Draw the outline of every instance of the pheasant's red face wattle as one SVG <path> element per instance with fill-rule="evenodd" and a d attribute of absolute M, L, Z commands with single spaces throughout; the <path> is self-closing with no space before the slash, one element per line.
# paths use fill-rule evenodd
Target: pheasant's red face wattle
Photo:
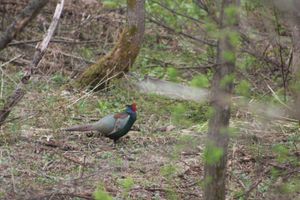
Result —
<path fill-rule="evenodd" d="M 137 103 L 133 103 L 131 106 L 132 111 L 135 112 L 137 111 L 136 104 Z"/>

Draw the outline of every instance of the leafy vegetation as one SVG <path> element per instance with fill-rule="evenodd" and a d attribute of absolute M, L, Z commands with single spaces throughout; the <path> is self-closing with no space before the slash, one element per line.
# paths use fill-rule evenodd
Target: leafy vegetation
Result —
<path fill-rule="evenodd" d="M 12 199 L 19 195 L 25 198 L 30 194 L 60 195 L 66 198 L 93 198 L 101 200 L 120 199 L 200 199 L 203 194 L 203 189 L 210 179 L 203 179 L 203 163 L 216 164 L 225 153 L 222 149 L 212 144 L 204 148 L 205 139 L 210 125 L 208 120 L 217 112 L 209 104 L 179 100 L 152 94 L 141 94 L 126 78 L 110 80 L 107 89 L 95 91 L 77 91 L 68 85 L 92 60 L 96 60 L 110 50 L 117 38 L 125 18 L 126 0 L 103 0 L 97 6 L 86 5 L 85 12 L 87 16 L 81 15 L 83 7 L 75 3 L 67 6 L 56 37 L 39 68 L 28 88 L 28 94 L 12 113 L 7 123 L 0 130 L 0 166 L 1 176 L 0 199 Z M 273 108 L 292 107 L 288 102 L 293 98 L 291 94 L 299 88 L 299 83 L 292 84 L 293 76 L 289 67 L 293 43 L 291 34 L 284 17 L 279 12 L 277 21 L 273 8 L 259 0 L 242 0 L 240 9 L 232 5 L 225 9 L 228 24 L 234 24 L 238 14 L 247 25 L 243 30 L 220 30 L 216 21 L 211 16 L 210 12 L 215 11 L 215 18 L 219 17 L 220 1 L 207 1 L 207 10 L 192 0 L 172 0 L 158 1 L 150 0 L 145 4 L 148 15 L 143 47 L 131 71 L 139 77 L 148 76 L 199 89 L 211 89 L 213 77 L 216 67 L 222 67 L 224 63 L 216 63 L 217 52 L 216 41 L 223 37 L 228 37 L 230 44 L 238 49 L 238 55 L 231 51 L 225 51 L 222 56 L 227 62 L 236 62 L 237 69 L 235 74 L 226 76 L 221 81 L 221 87 L 234 81 L 234 91 L 230 127 L 222 130 L 230 135 L 231 140 L 228 158 L 228 199 L 270 199 L 276 197 L 290 199 L 296 198 L 300 191 L 299 176 L 299 125 L 296 116 L 280 117 L 281 111 Z M 100 137 L 88 137 L 81 133 L 65 133 L 59 129 L 73 125 L 92 122 L 108 114 L 121 112 L 125 105 L 135 101 L 138 106 L 138 119 L 134 128 L 120 143 L 113 146 L 110 141 Z M 31 60 L 33 50 L 30 45 L 12 45 L 1 52 L 0 61 L 8 61 L 22 51 L 25 55 L 16 61 L 21 62 L 21 67 L 13 62 L 8 65 L 1 65 L 0 78 L 0 107 L 5 102 L 5 98 L 14 90 L 22 75 L 27 62 Z M 43 35 L 41 28 L 36 21 L 16 39 L 30 43 Z M 14 16 L 2 15 L 1 32 L 5 29 Z M 44 18 L 46 27 L 54 5 L 48 5 L 45 12 L 41 14 Z M 13 14 L 14 8 L 6 8 L 8 12 Z M 244 104 L 254 106 L 245 108 Z M 71 42 L 65 38 L 73 38 Z M 212 45 L 200 43 L 204 41 Z M 247 101 L 241 103 L 240 99 Z"/>

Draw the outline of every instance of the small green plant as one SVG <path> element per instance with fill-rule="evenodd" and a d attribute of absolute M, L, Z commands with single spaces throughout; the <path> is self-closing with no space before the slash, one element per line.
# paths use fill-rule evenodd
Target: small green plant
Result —
<path fill-rule="evenodd" d="M 110 152 L 103 152 L 100 157 L 102 158 L 100 159 L 107 159 L 112 157 L 114 155 Z"/>
<path fill-rule="evenodd" d="M 103 2 L 102 0 L 103 7 L 106 9 L 116 9 L 122 6 L 125 6 L 126 5 L 126 1 L 124 0 L 104 0 Z"/>
<path fill-rule="evenodd" d="M 166 178 L 168 184 L 167 195 L 167 199 L 171 199 L 173 200 L 178 199 L 177 195 L 173 188 L 174 180 L 175 179 L 173 179 L 176 174 L 177 170 L 175 166 L 170 164 L 169 165 L 163 166 L 160 171 L 160 174 L 164 177 Z"/>
<path fill-rule="evenodd" d="M 85 112 L 87 108 L 87 104 L 85 100 L 81 101 L 78 103 L 78 110 L 80 113 L 84 113 Z"/>
<path fill-rule="evenodd" d="M 240 33 L 238 33 L 235 31 L 228 31 L 227 34 L 229 38 L 229 40 L 232 46 L 233 45 L 235 47 L 236 47 L 240 44 L 241 38 L 239 34 Z"/>
<path fill-rule="evenodd" d="M 208 88 L 210 86 L 210 82 L 208 78 L 207 79 L 207 75 L 201 74 L 196 76 L 192 79 L 192 80 L 190 84 L 191 86 L 195 87 L 204 88 Z"/>
<path fill-rule="evenodd" d="M 94 192 L 93 195 L 95 199 L 96 200 L 113 200 L 113 198 L 107 193 L 103 184 L 101 182 L 101 185 L 100 183 Z"/>
<path fill-rule="evenodd" d="M 245 80 L 242 80 L 236 87 L 235 89 L 237 94 L 238 94 L 245 97 L 249 97 L 250 95 L 250 90 L 251 86 L 249 82 Z"/>
<path fill-rule="evenodd" d="M 218 147 L 211 143 L 210 144 L 208 143 L 205 149 L 204 154 L 204 161 L 210 165 L 218 163 L 223 155 L 223 149 Z"/>
<path fill-rule="evenodd" d="M 235 63 L 236 57 L 234 52 L 230 51 L 224 51 L 223 54 L 224 55 L 222 55 L 226 62 L 227 61 L 233 63 Z"/>
<path fill-rule="evenodd" d="M 174 67 L 170 67 L 167 69 L 167 73 L 170 80 L 176 82 L 178 77 L 178 73 L 177 69 L 173 68 Z"/>
<path fill-rule="evenodd" d="M 187 109 L 185 105 L 181 103 L 178 104 L 174 106 L 172 106 L 172 120 L 179 125 L 184 125 L 182 126 L 186 125 L 187 126 L 191 124 L 191 121 L 187 118 L 186 113 L 187 115 Z"/>
<path fill-rule="evenodd" d="M 163 166 L 160 171 L 161 175 L 168 179 L 171 179 L 174 175 L 175 177 L 176 170 L 175 166 L 171 165 L 165 165 L 167 166 Z"/>
<path fill-rule="evenodd" d="M 60 86 L 61 85 L 65 84 L 66 83 L 66 79 L 65 78 L 61 73 L 57 73 L 52 77 L 52 81 L 56 84 Z"/>
<path fill-rule="evenodd" d="M 242 57 L 242 59 L 238 59 L 237 61 L 237 65 L 241 70 L 245 70 L 249 68 L 253 68 L 256 65 L 257 59 L 253 56 L 247 54 L 243 54 Z"/>
<path fill-rule="evenodd" d="M 227 23 L 232 25 L 236 23 L 237 22 L 238 12 L 238 8 L 235 6 L 231 6 L 233 5 L 226 7 L 225 9 L 225 13 L 227 17 L 226 20 Z"/>
<path fill-rule="evenodd" d="M 233 83 L 233 82 L 235 78 L 234 74 L 230 74 L 228 75 L 227 75 L 221 80 L 220 85 L 222 87 L 227 87 L 228 84 Z"/>
<path fill-rule="evenodd" d="M 273 147 L 273 151 L 277 156 L 276 158 L 279 163 L 283 163 L 287 161 L 289 158 L 289 149 L 285 146 L 281 144 L 277 144 Z"/>
<path fill-rule="evenodd" d="M 159 78 L 163 78 L 164 74 L 165 76 L 165 72 L 164 68 L 157 66 L 159 67 L 154 67 L 149 74 L 151 76 L 153 76 Z"/>
<path fill-rule="evenodd" d="M 129 199 L 129 191 L 133 188 L 134 184 L 134 179 L 133 181 L 132 177 L 128 177 L 124 179 L 122 179 L 118 181 L 120 185 L 124 190 L 124 195 L 125 199 Z"/>
<path fill-rule="evenodd" d="M 101 101 L 103 100 L 99 101 L 98 102 L 98 108 L 101 112 L 105 112 L 105 111 L 109 110 L 110 106 L 108 102 L 106 101 Z"/>
<path fill-rule="evenodd" d="M 80 53 L 83 58 L 90 60 L 94 57 L 93 52 L 90 48 L 89 48 L 86 47 L 82 48 Z"/>

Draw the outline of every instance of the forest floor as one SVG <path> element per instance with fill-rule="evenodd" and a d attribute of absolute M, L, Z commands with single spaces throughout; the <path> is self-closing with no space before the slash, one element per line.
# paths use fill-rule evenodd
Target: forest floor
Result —
<path fill-rule="evenodd" d="M 177 101 L 165 99 L 151 95 L 141 95 L 136 92 L 129 92 L 117 86 L 108 91 L 94 93 L 70 92 L 63 90 L 52 80 L 45 82 L 40 80 L 32 83 L 32 89 L 14 112 L 9 122 L 2 129 L 0 133 L 0 199 L 92 199 L 94 193 L 105 200 L 107 193 L 117 199 L 202 199 L 204 170 L 203 157 L 205 140 L 207 128 L 207 120 L 201 114 L 207 105 L 199 105 L 187 102 L 180 102 L 188 107 L 185 113 L 178 120 L 172 110 Z M 299 132 L 298 125 L 290 122 L 263 120 L 248 113 L 235 108 L 232 117 L 231 126 L 239 129 L 238 134 L 233 135 L 229 150 L 228 173 L 228 199 L 297 199 L 297 193 L 299 174 Z M 138 108 L 138 119 L 135 124 L 132 131 L 115 146 L 110 139 L 98 137 L 88 137 L 82 133 L 68 133 L 59 129 L 96 120 L 109 113 L 120 111 L 132 101 L 136 101 Z M 274 144 L 285 144 L 290 146 L 289 151 L 273 151 Z M 281 195 L 275 191 L 280 191 Z"/>
<path fill-rule="evenodd" d="M 141 94 L 125 86 L 124 82 L 114 81 L 109 90 L 92 93 L 88 91 L 68 91 L 64 85 L 77 74 L 112 49 L 126 17 L 123 10 L 101 10 L 99 6 L 92 6 L 92 13 L 86 7 L 83 12 L 82 1 L 70 1 L 65 10 L 66 14 L 60 22 L 60 27 L 56 34 L 56 39 L 64 42 L 52 43 L 39 66 L 39 71 L 32 79 L 26 95 L 19 105 L 14 108 L 7 122 L 0 130 L 0 199 L 52 199 L 92 199 L 94 195 L 103 200 L 111 199 L 108 194 L 114 199 L 155 200 L 174 199 L 197 200 L 203 197 L 204 156 L 209 114 L 208 105 L 184 101 L 172 100 L 152 95 Z M 233 129 L 228 153 L 227 178 L 227 199 L 271 200 L 300 200 L 300 133 L 299 124 L 291 121 L 268 119 L 253 114 L 249 111 L 233 105 L 230 125 Z M 178 68 L 178 83 L 190 83 L 195 75 L 204 75 L 208 88 L 211 72 L 207 66 L 210 59 L 215 60 L 210 48 L 181 37 L 153 24 L 147 23 L 144 45 L 132 69 L 142 76 L 145 75 L 163 79 L 171 74 L 167 69 Z M 138 118 L 132 130 L 115 147 L 110 139 L 99 137 L 87 137 L 84 133 L 60 131 L 64 128 L 97 120 L 108 114 L 122 111 L 126 104 L 137 102 Z M 5 62 L 24 54 L 25 64 L 15 63 L 1 68 L 0 105 L 15 87 L 23 71 L 32 58 L 36 42 L 29 45 L 11 46 L 2 56 Z M 269 94 L 260 85 L 265 79 L 258 81 L 260 75 L 265 75 L 253 61 L 251 65 L 255 72 L 246 75 L 253 88 L 253 97 Z M 20 37 L 18 41 L 35 40 L 42 37 L 44 32 L 36 20 Z M 55 4 L 53 3 L 46 12 L 40 12 L 45 15 L 41 20 L 51 19 Z M 8 8 L 7 13 L 2 15 L 2 19 L 9 16 L 7 24 L 13 19 L 13 8 Z M 186 25 L 190 28 L 184 31 L 193 31 L 198 37 L 199 33 L 194 24 Z M 274 87 L 280 85 L 274 81 Z"/>

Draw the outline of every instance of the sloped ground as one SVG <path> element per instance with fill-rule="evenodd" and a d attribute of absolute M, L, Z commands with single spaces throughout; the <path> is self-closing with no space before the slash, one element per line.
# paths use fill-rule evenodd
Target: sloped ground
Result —
<path fill-rule="evenodd" d="M 154 198 L 163 199 L 171 195 L 176 195 L 183 199 L 199 199 L 201 192 L 199 185 L 203 171 L 200 164 L 201 145 L 203 134 L 191 129 L 182 130 L 178 129 L 166 132 L 160 132 L 155 129 L 169 125 L 170 115 L 158 116 L 154 113 L 150 113 L 151 109 L 140 104 L 139 118 L 132 132 L 115 146 L 108 138 L 89 137 L 81 133 L 66 133 L 58 129 L 76 123 L 82 123 L 87 119 L 94 118 L 89 116 L 81 116 L 87 113 L 97 115 L 96 105 L 97 101 L 110 101 L 109 97 L 91 96 L 67 108 L 71 94 L 62 97 L 60 93 L 56 94 L 47 92 L 28 93 L 27 98 L 14 114 L 24 116 L 23 120 L 9 123 L 1 132 L 2 144 L 0 149 L 1 155 L 1 198 L 10 199 L 47 199 L 51 197 L 60 199 L 64 196 L 68 197 L 83 196 L 89 199 L 99 184 L 103 184 L 108 192 L 113 196 L 123 199 L 127 196 L 133 199 L 149 199 Z M 133 185 L 128 189 L 121 183 L 125 180 L 133 180 Z M 148 126 L 155 121 L 158 127 Z M 120 105 L 119 109 L 123 109 L 123 105 L 116 101 Z M 85 101 L 89 106 L 82 106 Z"/>
<path fill-rule="evenodd" d="M 40 66 L 40 70 L 33 80 L 26 97 L 14 110 L 7 124 L 0 131 L 0 199 L 91 199 L 94 191 L 100 188 L 98 194 L 105 190 L 116 199 L 202 199 L 203 157 L 205 139 L 207 128 L 207 105 L 198 105 L 188 102 L 180 102 L 151 95 L 143 95 L 122 87 L 117 83 L 108 91 L 96 92 L 95 94 L 71 92 L 61 89 L 62 85 L 68 81 L 66 77 L 74 77 L 94 60 L 107 53 L 112 47 L 118 35 L 118 30 L 124 22 L 124 10 L 103 10 L 98 6 L 86 8 L 84 14 L 79 0 L 65 6 L 65 14 L 55 37 L 56 42 L 51 44 Z M 299 127 L 298 123 L 262 119 L 247 112 L 234 107 L 231 126 L 239 129 L 238 134 L 233 135 L 229 151 L 228 172 L 228 199 L 299 199 L 300 183 L 299 178 Z M 206 52 L 201 49 L 196 53 L 190 52 L 191 43 L 177 36 L 171 35 L 163 29 L 148 24 L 144 46 L 134 68 L 139 73 L 162 78 L 166 78 L 166 67 L 171 66 L 178 67 L 181 81 L 185 81 L 204 69 L 198 68 L 200 57 L 207 57 L 199 52 Z M 107 114 L 122 110 L 124 106 L 134 100 L 138 105 L 138 118 L 133 131 L 116 146 L 109 139 L 89 137 L 79 133 L 66 133 L 58 129 L 95 120 Z M 6 61 L 20 54 L 26 54 L 15 63 L 1 68 L 5 73 L 4 85 L 1 85 L 1 99 L 7 96 L 14 87 L 22 70 L 31 59 L 35 42 L 26 44 L 16 45 L 2 51 L 1 59 Z M 44 24 L 46 28 L 54 7 L 54 2 L 23 33 L 20 40 L 35 40 L 42 37 L 44 28 L 37 25 Z M 3 24 L 8 23 L 18 11 L 26 5 L 25 1 L 14 11 L 6 5 L 8 15 L 3 15 Z M 186 111 L 175 112 L 177 103 L 185 106 Z M 258 81 L 257 76 L 252 76 L 252 80 Z"/>
<path fill-rule="evenodd" d="M 117 87 L 107 92 L 103 92 L 80 99 L 85 93 L 70 93 L 51 85 L 51 89 L 31 92 L 13 114 L 12 120 L 1 130 L 0 163 L 0 189 L 1 199 L 90 199 L 97 187 L 104 187 L 107 192 L 116 199 L 202 199 L 203 157 L 206 123 L 197 124 L 193 122 L 187 126 L 175 121 L 173 115 L 170 111 L 176 102 L 157 97 L 145 96 L 141 97 L 138 93 L 125 91 Z M 240 111 L 238 115 L 233 116 L 232 126 L 241 128 L 241 132 L 233 137 L 228 164 L 228 199 L 239 199 L 245 194 L 251 199 L 296 199 L 298 190 L 297 180 L 299 180 L 299 142 L 298 129 L 292 123 L 272 122 L 268 127 L 257 118 L 247 116 L 247 120 Z M 110 139 L 95 137 L 89 137 L 81 133 L 67 133 L 59 130 L 60 128 L 97 119 L 110 112 L 121 110 L 126 103 L 130 103 L 134 98 L 138 105 L 138 119 L 132 132 L 119 143 L 115 147 Z M 290 148 L 286 155 L 272 151 L 274 144 L 290 144 Z M 188 107 L 186 111 L 192 114 L 196 111 Z M 280 197 L 276 190 L 285 196 Z M 281 130 L 277 129 L 280 123 Z"/>

